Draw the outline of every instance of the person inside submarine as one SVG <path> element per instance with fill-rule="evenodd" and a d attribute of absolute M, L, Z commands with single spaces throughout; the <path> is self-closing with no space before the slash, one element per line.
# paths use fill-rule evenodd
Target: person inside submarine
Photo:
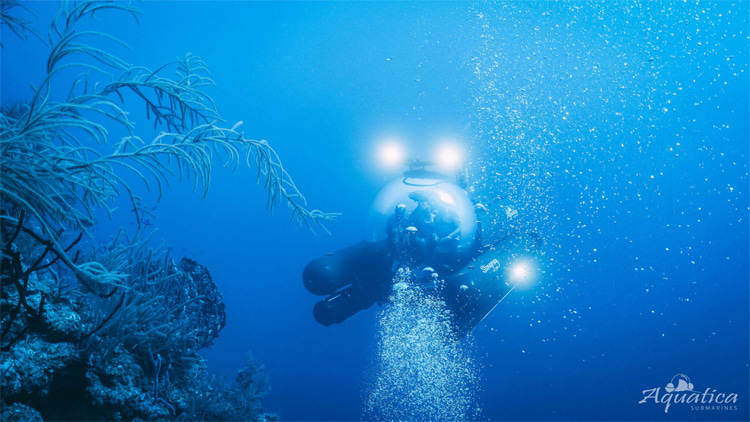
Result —
<path fill-rule="evenodd" d="M 310 262 L 303 271 L 303 282 L 312 294 L 330 296 L 314 305 L 315 320 L 326 326 L 342 322 L 358 312 L 373 305 L 387 302 L 391 292 L 394 275 L 399 268 L 408 267 L 416 276 L 415 283 L 423 287 L 429 284 L 424 282 L 438 279 L 433 275 L 448 276 L 464 265 L 480 252 L 481 244 L 481 231 L 474 211 L 475 207 L 465 190 L 438 173 L 424 171 L 425 162 L 414 161 L 402 180 L 396 180 L 384 188 L 375 200 L 368 223 L 368 239 Z"/>
<path fill-rule="evenodd" d="M 408 282 L 421 289 L 429 289 L 447 304 L 457 339 L 461 338 L 474 328 L 518 285 L 534 280 L 538 275 L 541 240 L 535 233 L 511 232 L 490 244 L 483 244 L 481 224 L 476 214 L 487 212 L 487 207 L 470 199 L 467 187 L 467 172 L 459 167 L 454 182 L 441 172 L 432 169 L 437 163 L 417 159 L 409 163 L 402 176 L 385 186 L 376 197 L 368 218 L 365 240 L 309 261 L 303 272 L 303 283 L 310 293 L 325 297 L 313 306 L 313 317 L 324 326 L 340 323 L 376 303 L 383 305 L 390 300 L 397 274 L 405 274 L 408 267 L 413 278 Z"/>

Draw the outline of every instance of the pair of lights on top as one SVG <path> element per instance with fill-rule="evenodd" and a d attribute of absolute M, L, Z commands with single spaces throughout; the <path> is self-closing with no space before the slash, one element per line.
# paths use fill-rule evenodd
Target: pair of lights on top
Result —
<path fill-rule="evenodd" d="M 387 167 L 396 167 L 407 164 L 407 158 L 405 150 L 401 144 L 394 142 L 388 142 L 380 145 L 379 156 L 381 164 Z M 456 169 L 461 166 L 463 159 L 461 150 L 454 145 L 448 144 L 439 147 L 434 157 L 434 163 L 440 167 L 446 169 Z"/>

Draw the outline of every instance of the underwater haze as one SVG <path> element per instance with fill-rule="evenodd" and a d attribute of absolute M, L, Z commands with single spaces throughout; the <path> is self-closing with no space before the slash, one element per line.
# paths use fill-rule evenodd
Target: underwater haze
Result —
<path fill-rule="evenodd" d="M 160 196 L 131 175 L 132 186 L 150 215 L 133 217 L 134 204 L 118 199 L 111 217 L 100 208 L 84 242 L 104 245 L 119 229 L 158 228 L 150 243 L 171 245 L 173 259 L 188 258 L 207 268 L 224 301 L 227 323 L 212 346 L 200 350 L 210 371 L 233 381 L 250 351 L 267 372 L 270 391 L 261 398 L 262 408 L 286 420 L 750 420 L 750 68 L 750 1 L 657 1 L 358 2 L 146 1 L 132 4 L 143 12 L 138 19 L 116 10 L 103 10 L 81 22 L 81 30 L 103 31 L 125 42 L 129 49 L 108 38 L 90 38 L 91 43 L 131 64 L 152 69 L 189 53 L 202 59 L 215 85 L 204 87 L 228 128 L 235 126 L 245 139 L 267 140 L 311 208 L 342 215 L 320 227 L 294 224 L 285 201 L 269 213 L 263 177 L 257 187 L 255 164 L 224 169 L 218 154 L 205 200 L 191 179 L 172 178 Z M 515 289 L 458 344 L 422 325 L 443 319 L 439 305 L 408 290 L 394 301 L 362 311 L 343 323 L 325 327 L 314 320 L 312 308 L 319 299 L 304 288 L 301 273 L 309 261 L 366 239 L 368 218 L 377 193 L 405 170 L 378 163 L 378 146 L 397 139 L 409 158 L 430 159 L 445 142 L 460 146 L 468 174 L 468 194 L 489 209 L 482 217 L 484 242 L 495 242 L 516 231 L 536 233 L 543 241 L 536 279 Z M 46 75 L 50 48 L 30 33 L 25 41 L 3 24 L 0 91 L 4 115 L 11 104 L 29 101 Z M 11 11 L 29 20 L 45 41 L 59 2 L 33 1 Z M 144 142 L 163 131 L 133 95 L 122 105 Z M 165 382 L 152 351 L 155 403 L 170 402 L 163 419 L 179 416 L 179 401 L 157 391 Z M 123 129 L 108 128 L 112 144 L 127 134 Z M 427 346 L 420 359 L 409 356 L 418 346 Z M 411 325 L 421 336 L 408 336 L 402 328 Z M 70 85 L 52 93 L 64 98 Z M 416 365 L 419 378 L 407 379 Z M 701 394 L 691 403 L 691 390 Z"/>

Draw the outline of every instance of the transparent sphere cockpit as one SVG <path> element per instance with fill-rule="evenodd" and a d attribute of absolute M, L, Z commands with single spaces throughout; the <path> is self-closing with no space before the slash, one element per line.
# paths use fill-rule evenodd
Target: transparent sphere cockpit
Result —
<path fill-rule="evenodd" d="M 468 246 L 473 242 L 476 226 L 476 217 L 473 205 L 466 192 L 457 185 L 448 181 L 439 179 L 425 179 L 406 178 L 393 181 L 381 190 L 374 202 L 369 213 L 367 228 L 367 239 L 371 241 L 381 240 L 387 238 L 387 231 L 388 219 L 398 212 L 404 213 L 409 225 L 423 231 L 431 230 L 439 237 L 451 235 L 457 240 L 459 246 Z M 424 221 L 429 221 L 432 225 L 424 225 Z M 419 235 L 429 235 L 432 233 L 419 233 Z"/>

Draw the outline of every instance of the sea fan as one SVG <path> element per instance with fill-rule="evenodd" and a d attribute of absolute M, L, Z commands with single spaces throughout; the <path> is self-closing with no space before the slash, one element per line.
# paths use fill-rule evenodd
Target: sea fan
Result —
<path fill-rule="evenodd" d="M 31 100 L 19 107 L 5 109 L 0 117 L 0 163 L 3 173 L 0 183 L 3 206 L 1 216 L 3 225 L 11 229 L 22 226 L 23 215 L 41 225 L 39 236 L 51 252 L 56 255 L 86 284 L 100 283 L 116 285 L 121 276 L 96 263 L 75 263 L 60 244 L 60 234 L 66 231 L 86 232 L 95 222 L 95 212 L 102 209 L 111 212 L 114 200 L 124 194 L 130 199 L 138 226 L 146 210 L 127 181 L 134 174 L 161 197 L 163 187 L 173 179 L 192 179 L 196 190 L 200 188 L 204 197 L 208 194 L 212 170 L 220 159 L 221 165 L 235 169 L 242 164 L 257 168 L 257 185 L 262 182 L 267 192 L 267 208 L 271 210 L 286 203 L 291 210 L 291 220 L 312 230 L 338 215 L 308 209 L 306 200 L 281 164 L 278 156 L 267 142 L 247 139 L 238 131 L 239 123 L 230 128 L 223 127 L 213 101 L 202 89 L 213 84 L 204 63 L 197 57 L 189 54 L 154 71 L 127 63 L 115 55 L 86 43 L 86 39 L 106 39 L 124 45 L 120 40 L 101 32 L 76 30 L 76 24 L 105 10 L 113 10 L 138 18 L 141 11 L 127 4 L 103 1 L 62 2 L 49 30 L 48 43 L 50 48 L 45 79 L 33 90 Z M 135 132 L 135 126 L 122 106 L 125 95 L 134 95 L 142 100 L 155 129 L 165 130 L 149 142 L 144 142 Z M 0 20 L 21 37 L 33 32 L 28 21 L 12 17 L 9 13 L 17 3 L 4 4 Z M 113 143 L 108 135 L 117 127 L 128 135 Z M 68 94 L 64 100 L 55 98 L 63 86 Z M 175 77 L 165 76 L 172 68 Z M 70 79 L 71 68 L 76 75 Z"/>

